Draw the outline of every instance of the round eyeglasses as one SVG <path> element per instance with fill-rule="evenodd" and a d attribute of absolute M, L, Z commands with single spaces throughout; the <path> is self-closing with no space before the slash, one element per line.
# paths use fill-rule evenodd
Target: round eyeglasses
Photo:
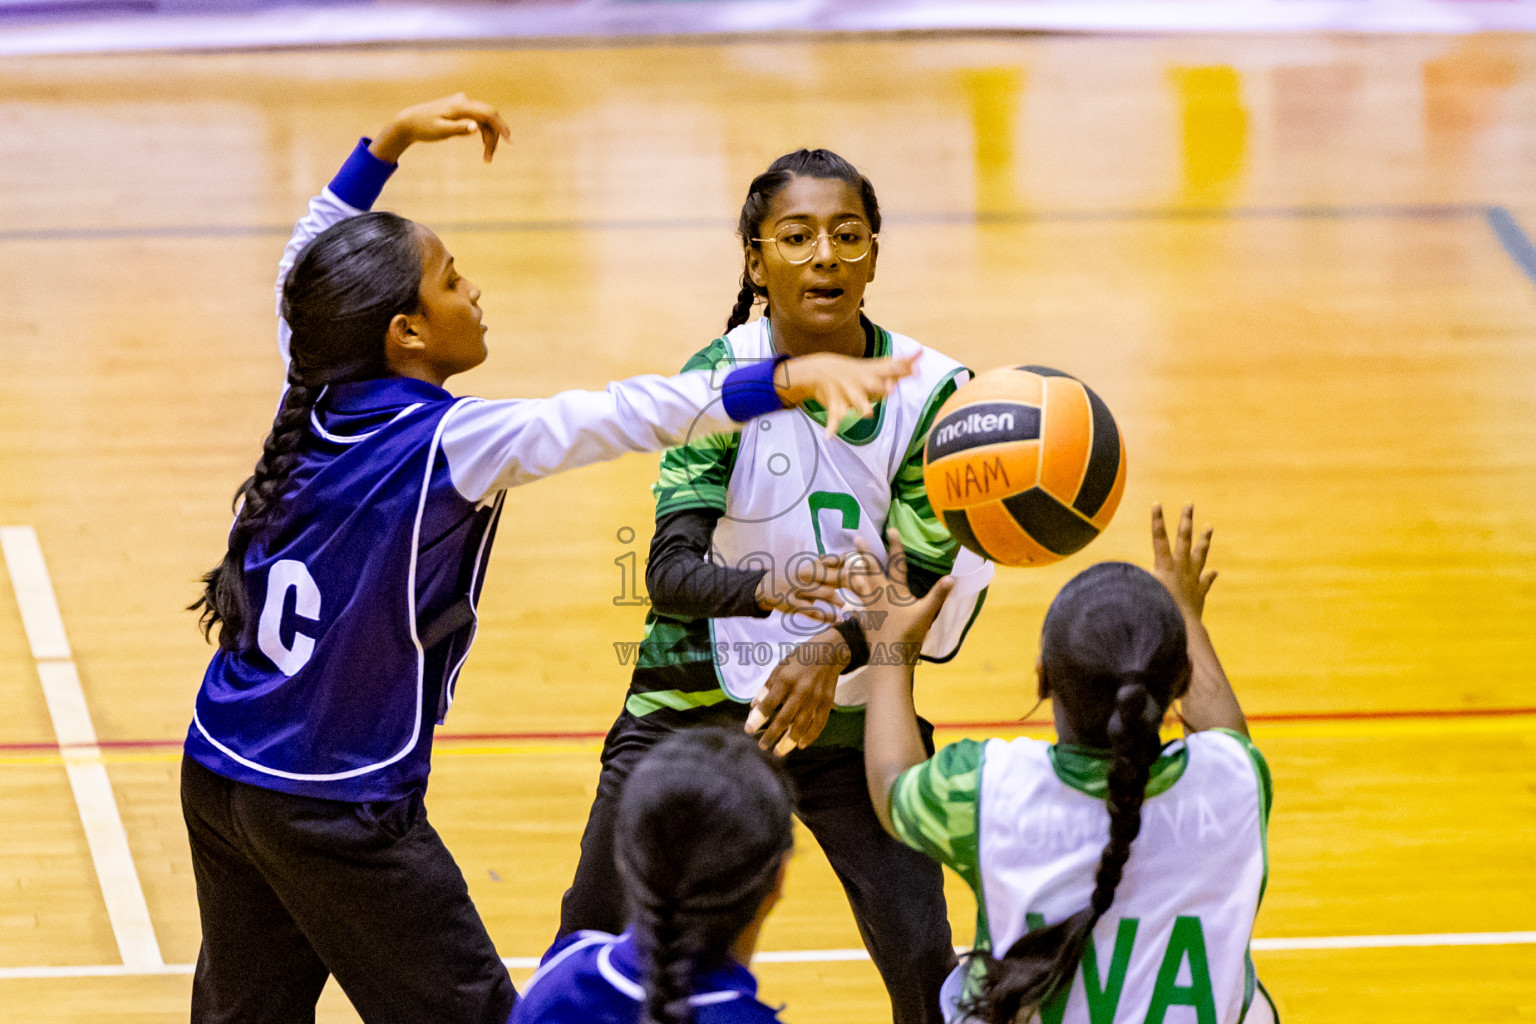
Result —
<path fill-rule="evenodd" d="M 801 225 L 786 225 L 770 238 L 752 238 L 754 242 L 773 242 L 783 260 L 794 265 L 804 264 L 814 258 L 821 238 L 828 238 L 835 258 L 847 262 L 857 262 L 869 255 L 876 236 L 864 224 L 857 222 L 846 222 L 826 233 L 818 234 Z"/>

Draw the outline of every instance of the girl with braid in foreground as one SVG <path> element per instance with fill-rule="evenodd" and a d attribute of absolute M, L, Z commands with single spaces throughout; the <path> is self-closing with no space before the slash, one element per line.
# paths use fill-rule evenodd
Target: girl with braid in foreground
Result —
<path fill-rule="evenodd" d="M 1037 670 L 1040 696 L 1052 698 L 1057 744 L 1028 739 L 960 741 L 926 757 L 914 716 L 908 667 L 884 666 L 872 684 L 865 741 L 867 777 L 874 806 L 891 834 L 957 871 L 977 894 L 976 949 L 945 983 L 942 1000 L 947 1021 L 1160 1024 L 1169 1019 L 1214 1024 L 1276 1021 L 1273 1005 L 1257 980 L 1248 951 L 1252 927 L 1267 878 L 1266 834 L 1272 783 L 1200 617 L 1215 574 L 1204 570 L 1212 531 L 1193 537 L 1193 508 L 1185 507 L 1172 545 L 1157 506 L 1152 513 L 1154 572 L 1125 563 L 1100 563 L 1079 574 L 1055 597 L 1044 622 Z M 881 640 L 910 644 L 922 640 L 949 580 L 913 604 L 901 580 L 891 579 L 868 603 Z M 1159 729 L 1172 702 L 1178 700 L 1186 738 L 1162 744 Z"/>
<path fill-rule="evenodd" d="M 715 379 L 703 372 L 640 377 L 544 399 L 489 401 L 451 396 L 443 384 L 487 358 L 479 296 L 434 232 L 393 214 L 367 211 L 412 144 L 480 133 L 487 162 L 509 130 L 494 108 L 460 95 L 402 110 L 374 140 L 364 139 L 297 226 L 279 264 L 279 343 L 288 385 L 253 475 L 238 489 L 227 551 L 195 606 L 219 644 L 202 681 L 185 747 L 181 788 L 203 929 L 191 1000 L 193 1022 L 310 1022 L 327 976 L 334 975 L 364 1021 L 505 1022 L 517 996 L 452 858 L 427 818 L 424 804 L 434 724 L 443 720 L 476 631 L 475 606 L 506 489 L 577 467 L 738 429 L 743 421 L 808 400 L 865 413 L 910 369 L 898 360 L 869 361 L 827 356 L 761 365 Z"/>
<path fill-rule="evenodd" d="M 780 896 L 792 838 L 792 786 L 781 764 L 736 730 L 700 728 L 669 736 L 639 760 L 624 786 L 616 814 L 615 857 L 630 926 L 619 936 L 597 931 L 576 931 L 558 940 L 528 983 L 510 1024 L 776 1024 L 776 1012 L 756 999 L 756 982 L 748 968 L 763 923 Z"/>

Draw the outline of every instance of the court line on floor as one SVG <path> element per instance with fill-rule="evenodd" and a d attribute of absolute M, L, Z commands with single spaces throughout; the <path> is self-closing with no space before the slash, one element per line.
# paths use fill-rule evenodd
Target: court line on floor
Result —
<path fill-rule="evenodd" d="M 1403 709 L 1344 711 L 1256 713 L 1247 715 L 1248 722 L 1262 731 L 1273 726 L 1278 734 L 1294 734 L 1294 727 L 1359 726 L 1393 723 L 1486 723 L 1492 727 L 1501 721 L 1519 718 L 1536 718 L 1536 707 L 1498 707 L 1494 708 Z M 433 742 L 452 752 L 454 744 L 538 745 L 543 744 L 590 744 L 604 739 L 606 730 L 523 731 L 460 733 L 438 731 Z M 87 745 L 110 763 L 175 760 L 178 755 L 163 757 L 153 754 L 158 750 L 179 750 L 185 741 L 181 737 L 157 739 L 95 740 Z M 67 744 L 43 742 L 0 742 L 0 762 L 57 763 L 61 748 L 75 753 Z M 934 723 L 936 730 L 1002 732 L 1047 729 L 1054 727 L 1050 719 L 967 721 Z M 459 752 L 503 753 L 513 749 L 510 745 L 479 748 L 457 748 Z M 132 757 L 131 751 L 146 751 L 143 758 Z M 537 748 L 545 752 L 555 748 L 547 746 Z"/>
<path fill-rule="evenodd" d="M 1247 715 L 1249 723 L 1260 728 L 1315 725 L 1319 726 L 1401 722 L 1497 722 L 1505 719 L 1536 717 L 1536 707 L 1503 707 L 1495 708 L 1409 709 L 1350 711 L 1260 713 Z M 521 731 L 464 733 L 438 732 L 433 742 L 442 745 L 465 743 L 511 744 L 587 744 L 604 739 L 606 730 L 574 730 L 570 731 Z M 934 725 L 939 731 L 978 731 L 1001 732 L 1053 728 L 1051 719 L 939 722 Z M 89 745 L 99 751 L 122 752 L 179 749 L 185 740 L 179 738 L 98 740 Z M 0 757 L 40 755 L 39 763 L 55 763 L 45 756 L 59 752 L 60 744 L 40 742 L 0 742 Z M 485 748 L 494 753 L 505 752 L 509 747 Z M 131 756 L 116 759 L 126 763 L 134 760 Z"/>
<path fill-rule="evenodd" d="M 1508 254 L 1532 282 L 1536 284 L 1536 246 L 1521 228 L 1509 210 L 1502 206 L 1489 206 L 1486 212 L 1487 221 Z"/>
<path fill-rule="evenodd" d="M 1527 734 L 1536 729 L 1536 713 L 1520 717 L 1448 718 L 1415 717 L 1393 721 L 1362 721 L 1304 722 L 1255 725 L 1254 738 L 1266 750 L 1272 740 L 1304 738 L 1376 738 L 1408 736 L 1445 738 L 1453 736 Z M 438 737 L 436 755 L 445 760 L 493 757 L 530 758 L 579 754 L 590 755 L 601 751 L 601 739 L 596 735 L 575 741 L 455 742 Z M 170 741 L 150 747 L 139 746 L 127 751 L 108 751 L 100 754 L 102 762 L 110 766 L 152 764 L 173 765 L 183 759 L 179 741 Z M 65 760 L 60 752 L 50 747 L 25 753 L 6 753 L 0 748 L 0 769 L 58 765 Z M 1042 724 L 998 723 L 974 732 L 1006 738 L 1032 735 L 1041 739 L 1052 739 L 1053 729 Z M 974 730 L 940 726 L 940 734 L 968 733 Z"/>
<path fill-rule="evenodd" d="M 1427 219 L 1482 218 L 1521 271 L 1536 285 L 1536 247 L 1506 207 L 1496 204 L 1449 203 L 1445 204 L 1320 204 L 1297 206 L 1112 208 L 1099 210 L 971 211 L 904 214 L 886 212 L 886 222 L 891 225 L 959 225 L 990 226 L 1089 223 L 1177 222 L 1268 219 L 1321 220 L 1386 218 Z M 0 230 L 0 243 L 16 242 L 285 237 L 293 230 L 289 224 L 261 225 L 153 225 L 112 228 L 103 227 L 18 229 Z M 573 218 L 569 219 L 445 221 L 435 225 L 439 233 L 493 233 L 664 230 L 724 230 L 731 225 L 722 218 Z"/>
<path fill-rule="evenodd" d="M 125 968 L 151 971 L 164 963 L 88 708 L 37 535 L 31 526 L 0 527 L 0 548 L 13 587 L 37 671 L 117 946 Z"/>
<path fill-rule="evenodd" d="M 887 211 L 884 220 L 892 225 L 1005 225 L 1206 221 L 1265 219 L 1308 220 L 1379 219 L 1397 218 L 1426 220 L 1484 217 L 1492 224 L 1497 210 L 1512 225 L 1512 217 L 1503 206 L 1471 203 L 1419 204 L 1326 204 L 1237 207 L 1123 207 L 1096 209 L 957 211 L 903 214 Z M 14 229 L 0 230 L 0 242 L 79 241 L 147 239 L 204 239 L 290 236 L 293 229 L 290 223 L 273 224 L 187 225 Z M 673 218 L 570 218 L 554 219 L 443 221 L 433 224 L 439 233 L 524 233 L 657 230 L 719 230 L 732 228 L 735 222 L 722 218 L 677 217 Z"/>
<path fill-rule="evenodd" d="M 1536 944 L 1536 931 L 1300 937 L 1286 938 L 1253 938 L 1251 948 L 1256 952 L 1273 952 Z M 17 967 L 0 967 L 0 981 L 81 977 L 129 977 L 159 975 L 185 975 L 193 973 L 194 965 L 190 964 L 161 964 L 151 968 L 134 968 L 127 965 L 84 965 Z M 754 964 L 788 964 L 868 961 L 869 955 L 865 949 L 832 949 L 828 950 L 762 951 L 753 957 Z M 510 969 L 532 969 L 538 966 L 539 957 L 503 957 L 503 963 Z M 956 947 L 956 953 L 966 953 L 966 947 Z"/>

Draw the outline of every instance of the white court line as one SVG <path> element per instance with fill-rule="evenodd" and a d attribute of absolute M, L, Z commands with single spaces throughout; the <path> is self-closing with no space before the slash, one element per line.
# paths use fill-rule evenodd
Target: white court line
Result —
<path fill-rule="evenodd" d="M 1536 944 L 1536 931 L 1499 932 L 1300 937 L 1288 938 L 1255 938 L 1250 941 L 1251 949 L 1259 952 L 1305 950 L 1459 946 Z M 766 951 L 755 954 L 753 961 L 759 963 L 796 963 L 854 961 L 870 959 L 865 949 L 834 949 L 801 951 Z M 956 954 L 965 954 L 969 947 L 956 947 Z M 508 966 L 515 966 L 507 959 Z"/>
<path fill-rule="evenodd" d="M 1279 951 L 1302 950 L 1381 948 L 1536 944 L 1536 931 L 1516 931 L 1510 932 L 1450 933 L 1432 934 L 1275 938 L 1256 938 L 1251 941 L 1251 948 L 1256 951 Z"/>
<path fill-rule="evenodd" d="M 0 546 L 10 577 L 68 777 L 125 972 L 154 973 L 165 966 L 101 753 L 36 532 L 30 526 L 0 527 Z"/>
<path fill-rule="evenodd" d="M 1342 936 L 1253 939 L 1250 946 L 1256 951 L 1275 951 L 1536 944 L 1536 931 Z M 0 967 L 0 980 L 37 979 L 79 977 L 116 977 L 193 974 L 194 964 L 160 964 L 151 969 L 136 969 L 126 965 L 85 965 L 46 967 Z M 831 950 L 767 951 L 755 954 L 752 962 L 781 964 L 864 961 L 870 958 L 864 949 L 835 949 Z M 532 969 L 538 966 L 539 957 L 503 957 L 503 964 L 512 969 Z M 956 947 L 956 953 L 966 953 L 966 947 Z"/>

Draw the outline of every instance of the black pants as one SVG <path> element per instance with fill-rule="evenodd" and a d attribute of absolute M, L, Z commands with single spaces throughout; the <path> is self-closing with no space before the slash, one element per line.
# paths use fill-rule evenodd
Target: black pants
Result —
<path fill-rule="evenodd" d="M 937 1024 L 942 1020 L 938 999 L 939 989 L 955 962 L 939 864 L 891 837 L 881 826 L 869 801 L 862 750 L 828 747 L 795 751 L 784 762 L 798 790 L 797 815 L 819 842 L 845 890 L 861 934 L 890 995 L 894 1024 Z M 560 935 L 589 927 L 617 933 L 627 922 L 613 850 L 618 794 L 640 756 L 676 729 L 701 725 L 742 729 L 746 713 L 745 705 L 681 714 L 659 711 L 641 718 L 622 712 L 605 740 L 597 792 L 581 843 L 581 854 L 573 884 L 563 897 Z M 931 748 L 931 727 L 924 723 L 924 741 Z"/>
<path fill-rule="evenodd" d="M 182 761 L 182 804 L 190 840 L 202 928 L 202 940 L 194 981 L 191 1018 L 194 1024 L 314 1022 L 316 1002 L 328 977 L 333 974 L 363 1020 L 371 1024 L 438 1022 L 505 1024 L 517 995 L 468 893 L 463 876 L 427 818 L 420 795 L 393 802 L 361 804 L 298 797 L 225 779 L 190 760 Z"/>

